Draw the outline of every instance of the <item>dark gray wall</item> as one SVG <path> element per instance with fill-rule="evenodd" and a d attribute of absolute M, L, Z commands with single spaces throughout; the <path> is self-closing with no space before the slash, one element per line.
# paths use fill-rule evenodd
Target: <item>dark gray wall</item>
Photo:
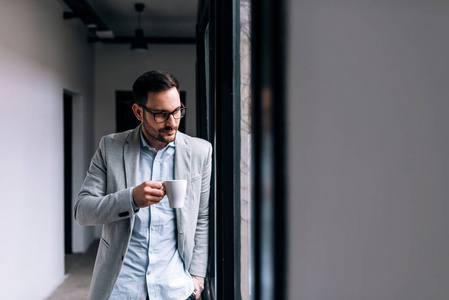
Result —
<path fill-rule="evenodd" d="M 289 299 L 325 300 L 416 299 L 449 299 L 449 80 L 449 1 L 365 1 L 311 0 L 307 1 L 288 1 L 288 69 L 289 217 L 289 272 L 288 287 Z"/>

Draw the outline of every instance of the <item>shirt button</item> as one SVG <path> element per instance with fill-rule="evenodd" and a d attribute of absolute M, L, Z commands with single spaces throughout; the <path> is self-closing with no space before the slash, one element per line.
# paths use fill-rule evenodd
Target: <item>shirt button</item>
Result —
<path fill-rule="evenodd" d="M 154 225 L 151 229 L 153 232 L 155 229 Z"/>
<path fill-rule="evenodd" d="M 150 249 L 150 253 L 153 253 L 153 249 Z"/>
<path fill-rule="evenodd" d="M 150 271 L 147 271 L 147 275 L 150 275 Z"/>

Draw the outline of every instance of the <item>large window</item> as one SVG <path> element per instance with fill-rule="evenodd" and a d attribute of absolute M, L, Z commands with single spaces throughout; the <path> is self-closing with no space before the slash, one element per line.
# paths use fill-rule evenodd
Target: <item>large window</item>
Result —
<path fill-rule="evenodd" d="M 273 43 L 281 46 L 280 38 L 276 37 L 280 8 L 271 0 L 240 0 L 220 1 L 200 0 L 197 37 L 197 96 L 198 135 L 209 140 L 214 146 L 214 167 L 211 198 L 211 243 L 208 280 L 203 299 L 229 299 L 242 300 L 283 298 L 284 282 L 283 272 L 284 242 L 283 236 L 284 198 L 282 143 L 283 114 L 281 73 L 282 47 L 273 47 Z"/>

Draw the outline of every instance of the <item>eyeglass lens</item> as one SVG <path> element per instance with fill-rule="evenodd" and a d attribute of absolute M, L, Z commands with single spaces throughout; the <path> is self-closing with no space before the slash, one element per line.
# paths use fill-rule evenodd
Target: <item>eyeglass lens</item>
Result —
<path fill-rule="evenodd" d="M 185 108 L 181 108 L 171 113 L 165 113 L 167 112 L 159 113 L 155 113 L 154 116 L 156 122 L 163 122 L 167 121 L 171 114 L 173 115 L 174 119 L 178 119 L 182 118 L 185 114 Z"/>

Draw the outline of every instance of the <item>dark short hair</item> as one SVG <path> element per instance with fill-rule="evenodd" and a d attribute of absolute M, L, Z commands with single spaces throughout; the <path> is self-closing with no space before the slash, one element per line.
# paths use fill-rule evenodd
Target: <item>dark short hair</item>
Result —
<path fill-rule="evenodd" d="M 138 78 L 133 85 L 133 92 L 134 102 L 140 105 L 145 105 L 147 101 L 149 92 L 159 92 L 168 90 L 174 87 L 179 91 L 179 83 L 177 79 L 170 73 L 164 71 L 154 70 L 145 73 Z"/>

